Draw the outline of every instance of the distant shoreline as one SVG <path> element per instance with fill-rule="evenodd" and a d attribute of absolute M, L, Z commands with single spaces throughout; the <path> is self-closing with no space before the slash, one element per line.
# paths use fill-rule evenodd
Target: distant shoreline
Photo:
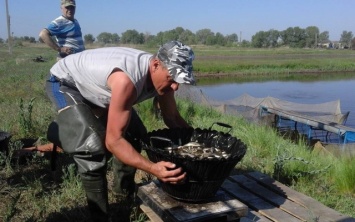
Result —
<path fill-rule="evenodd" d="M 301 70 L 299 71 L 294 71 L 275 73 L 256 73 L 245 73 L 240 72 L 230 73 L 194 73 L 195 77 L 200 78 L 210 78 L 231 77 L 243 77 L 248 78 L 246 77 L 265 76 L 283 75 L 286 76 L 291 74 L 310 75 L 330 74 L 332 73 L 336 74 L 337 73 L 354 73 L 355 76 L 355 70 L 340 70 L 336 71 L 330 70 L 332 71 L 318 70 Z"/>

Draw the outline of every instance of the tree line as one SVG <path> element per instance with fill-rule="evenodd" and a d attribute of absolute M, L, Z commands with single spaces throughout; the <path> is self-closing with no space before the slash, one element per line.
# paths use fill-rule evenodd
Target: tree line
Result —
<path fill-rule="evenodd" d="M 326 43 L 330 43 L 326 47 L 335 48 L 351 48 L 354 43 L 354 50 L 355 48 L 355 40 L 354 36 L 351 31 L 343 31 L 339 40 L 337 43 L 329 41 L 329 32 L 327 31 L 320 32 L 318 27 L 314 26 L 310 26 L 304 29 L 297 27 L 290 27 L 285 30 L 281 31 L 274 30 L 272 29 L 268 31 L 260 31 L 253 35 L 251 42 L 251 46 L 258 48 L 270 48 L 282 46 L 288 46 L 292 48 L 313 48 L 321 46 Z"/>
<path fill-rule="evenodd" d="M 253 35 L 250 41 L 239 39 L 238 35 L 235 33 L 228 35 L 224 35 L 219 32 L 215 33 L 208 28 L 199 30 L 195 33 L 187 29 L 180 27 L 166 31 L 157 33 L 157 35 L 151 35 L 148 33 L 140 33 L 135 30 L 128 30 L 123 32 L 121 36 L 106 32 L 100 33 L 95 40 L 100 43 L 108 44 L 110 43 L 115 44 L 119 43 L 128 44 L 146 44 L 151 45 L 162 44 L 170 40 L 179 40 L 189 45 L 201 44 L 204 45 L 213 45 L 228 46 L 238 44 L 239 46 L 261 48 L 271 48 L 284 46 L 288 46 L 292 48 L 303 48 L 307 47 L 312 48 L 321 46 L 322 44 L 331 42 L 329 39 L 329 32 L 327 31 L 320 32 L 319 28 L 315 26 L 310 26 L 304 29 L 299 27 L 290 27 L 282 31 L 272 29 L 268 31 L 260 31 Z M 353 33 L 350 31 L 343 31 L 338 42 L 342 47 L 351 48 L 353 40 L 355 47 L 355 41 Z M 85 42 L 90 44 L 94 42 L 95 38 L 90 34 L 84 36 Z"/>
<path fill-rule="evenodd" d="M 99 34 L 96 38 L 91 34 L 84 35 L 85 43 L 90 44 L 96 42 L 106 44 L 116 44 L 120 43 L 125 44 L 142 44 L 153 45 L 162 44 L 168 41 L 174 40 L 178 40 L 185 43 L 185 44 L 192 45 L 200 44 L 205 45 L 217 45 L 226 46 L 234 44 L 238 42 L 238 34 L 224 35 L 218 32 L 216 34 L 209 29 L 202 29 L 194 33 L 187 29 L 180 27 L 176 28 L 168 31 L 160 32 L 155 35 L 151 35 L 150 33 L 140 33 L 136 30 L 128 30 L 122 33 L 121 37 L 116 33 L 103 32 Z"/>
<path fill-rule="evenodd" d="M 322 46 L 323 43 L 328 43 L 328 47 L 336 48 L 340 47 L 345 48 L 351 48 L 355 49 L 355 39 L 353 33 L 350 31 L 343 31 L 336 45 L 329 40 L 329 32 L 327 31 L 320 32 L 319 28 L 315 26 L 310 26 L 304 29 L 299 27 L 290 27 L 285 30 L 280 31 L 272 29 L 268 31 L 259 31 L 252 36 L 251 41 L 243 40 L 235 33 L 224 35 L 219 32 L 214 33 L 212 30 L 207 28 L 196 31 L 195 33 L 187 29 L 181 27 L 177 27 L 174 29 L 160 32 L 155 35 L 150 34 L 149 32 L 141 33 L 134 29 L 123 32 L 121 36 L 116 33 L 104 32 L 100 33 L 96 38 L 91 34 L 83 35 L 85 44 L 91 44 L 95 43 L 104 44 L 144 44 L 153 46 L 160 45 L 168 41 L 174 40 L 178 40 L 190 45 L 197 45 L 195 44 L 206 45 L 231 46 L 236 45 L 243 47 L 266 48 L 271 48 L 287 46 L 293 48 L 313 48 Z M 36 42 L 35 38 L 26 36 L 24 37 L 12 37 L 14 43 L 23 41 L 32 42 Z M 0 38 L 0 43 L 6 43 L 7 41 Z"/>

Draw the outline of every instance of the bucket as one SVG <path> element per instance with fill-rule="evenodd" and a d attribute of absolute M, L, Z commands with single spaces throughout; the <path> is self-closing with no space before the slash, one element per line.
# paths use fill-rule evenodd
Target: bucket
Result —
<path fill-rule="evenodd" d="M 1 151 L 7 153 L 9 147 L 8 147 L 11 136 L 11 134 L 7 132 L 1 131 L 0 132 L 0 153 Z"/>
<path fill-rule="evenodd" d="M 230 174 L 237 164 L 245 155 L 247 148 L 243 142 L 227 133 L 217 131 L 211 129 L 175 128 L 173 129 L 163 129 L 154 131 L 147 133 L 150 140 L 150 145 L 147 145 L 145 149 L 149 158 L 152 162 L 167 161 L 175 163 L 177 167 L 182 167 L 183 171 L 187 173 L 187 180 L 182 184 L 160 183 L 162 190 L 170 196 L 179 200 L 191 202 L 202 202 L 207 200 L 213 198 L 224 181 Z M 204 157 L 196 155 L 184 155 L 181 153 L 174 153 L 168 150 L 171 147 L 177 147 L 192 142 L 202 145 L 200 147 L 217 149 L 224 154 Z"/>

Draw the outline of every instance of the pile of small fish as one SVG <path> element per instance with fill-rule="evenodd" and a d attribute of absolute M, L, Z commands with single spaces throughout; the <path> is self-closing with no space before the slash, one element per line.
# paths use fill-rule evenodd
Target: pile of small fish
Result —
<path fill-rule="evenodd" d="M 222 150 L 218 148 L 214 147 L 204 147 L 204 145 L 196 142 L 190 142 L 186 144 L 181 146 L 166 147 L 165 149 L 169 154 L 174 155 L 191 158 L 192 159 L 200 159 L 198 160 L 209 159 L 207 160 L 215 159 L 219 160 L 224 159 L 228 159 L 231 155 Z"/>

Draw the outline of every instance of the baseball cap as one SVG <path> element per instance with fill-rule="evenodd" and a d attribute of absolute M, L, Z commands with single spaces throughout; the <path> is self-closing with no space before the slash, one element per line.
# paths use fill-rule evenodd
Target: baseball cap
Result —
<path fill-rule="evenodd" d="M 160 47 L 158 51 L 157 56 L 166 66 L 170 74 L 173 78 L 176 83 L 195 85 L 195 79 L 193 73 L 193 67 L 192 62 L 194 59 L 194 53 L 190 47 L 178 41 L 172 41 L 167 43 L 166 43 Z"/>
<path fill-rule="evenodd" d="M 75 7 L 76 6 L 75 1 L 76 0 L 61 0 L 61 5 L 66 7 L 67 6 L 74 6 Z"/>

